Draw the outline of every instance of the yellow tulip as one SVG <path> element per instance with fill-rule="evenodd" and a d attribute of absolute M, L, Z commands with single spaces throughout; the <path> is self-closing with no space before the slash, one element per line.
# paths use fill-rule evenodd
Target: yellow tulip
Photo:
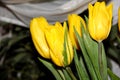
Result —
<path fill-rule="evenodd" d="M 82 33 L 81 35 L 81 22 L 83 26 L 86 27 L 85 21 L 81 18 L 83 17 L 81 17 L 76 14 L 71 14 L 69 15 L 68 16 L 68 21 L 69 29 L 69 33 L 72 43 L 73 46 L 77 49 L 81 48 L 80 47 L 78 43 L 77 39 L 75 35 L 74 28 L 75 26 L 75 28 L 81 37 Z"/>
<path fill-rule="evenodd" d="M 67 41 L 65 42 L 66 44 L 65 48 L 64 45 L 64 37 L 65 33 L 64 35 L 65 31 L 63 26 L 62 28 L 62 25 L 58 22 L 55 23 L 57 24 L 50 26 L 52 28 L 46 29 L 45 33 L 46 35 L 46 39 L 48 44 L 50 48 L 50 55 L 52 60 L 56 65 L 61 66 L 65 66 L 70 64 L 73 58 L 73 51 L 72 44 L 70 40 L 69 35 L 67 37 Z M 67 63 L 65 60 L 65 55 L 67 55 Z M 66 47 L 66 52 L 64 52 L 64 50 Z"/>
<path fill-rule="evenodd" d="M 119 33 L 120 31 L 120 8 L 119 6 L 118 13 L 118 23 Z"/>
<path fill-rule="evenodd" d="M 110 4 L 107 6 L 105 6 L 105 2 L 96 2 L 94 6 L 91 5 L 93 4 L 89 4 L 88 11 L 89 9 L 89 14 L 88 29 L 90 34 L 92 38 L 98 42 L 100 42 L 107 38 L 109 34 L 111 29 L 112 15 L 112 9 L 113 5 L 111 4 Z"/>
<path fill-rule="evenodd" d="M 37 50 L 42 57 L 49 59 L 51 59 L 56 65 L 64 67 L 62 66 L 66 66 L 70 64 L 73 58 L 73 49 L 71 41 L 69 37 L 69 35 L 67 31 L 65 31 L 67 28 L 66 23 L 64 23 L 64 27 L 58 22 L 57 21 L 55 25 L 52 25 L 48 24 L 47 20 L 43 17 L 38 17 L 40 18 L 35 18 L 31 21 L 30 26 L 30 30 L 33 42 Z M 67 34 L 65 37 L 65 33 Z M 65 39 L 66 38 L 68 39 Z"/>
<path fill-rule="evenodd" d="M 37 50 L 41 56 L 45 58 L 50 59 L 50 51 L 48 45 L 46 41 L 44 31 L 46 27 L 47 29 L 48 25 L 48 24 L 45 18 L 43 17 L 38 17 L 40 18 L 35 18 L 31 21 L 30 26 L 30 30 L 33 42 Z"/>

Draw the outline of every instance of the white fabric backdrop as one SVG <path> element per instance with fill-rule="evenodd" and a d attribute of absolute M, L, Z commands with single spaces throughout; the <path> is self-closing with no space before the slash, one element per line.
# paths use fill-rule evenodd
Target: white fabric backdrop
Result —
<path fill-rule="evenodd" d="M 93 3 L 97 1 L 95 0 L 47 0 L 50 2 L 43 2 L 35 3 L 31 3 L 15 4 L 6 4 L 11 10 L 15 12 L 15 13 L 21 20 L 18 19 L 12 14 L 7 9 L 0 7 L 0 20 L 16 24 L 24 26 L 28 26 L 29 24 L 29 20 L 30 22 L 31 18 L 35 17 L 42 16 L 46 17 L 49 22 L 52 23 L 56 22 L 57 21 L 64 22 L 62 21 L 66 20 L 68 14 L 73 13 L 79 14 L 83 12 L 83 11 L 87 9 L 88 5 L 88 3 Z M 11 0 L 7 0 L 5 1 L 9 1 Z"/>
<path fill-rule="evenodd" d="M 59 21 L 61 22 L 65 20 L 66 20 L 68 14 L 72 13 L 76 13 L 79 14 L 83 12 L 83 11 L 87 9 L 88 5 L 88 3 L 93 3 L 97 1 L 98 0 L 55 0 L 51 1 L 53 0 L 47 0 L 50 2 L 44 2 L 34 3 L 30 3 L 14 4 L 5 4 L 12 10 L 13 10 L 16 14 L 22 21 L 21 21 L 15 17 L 12 13 L 5 8 L 0 7 L 0 20 L 3 21 L 15 24 L 24 26 L 28 26 L 29 25 L 29 21 L 34 17 L 43 16 L 45 16 L 50 23 L 54 23 L 55 21 Z M 108 4 L 111 2 L 113 3 L 113 25 L 117 23 L 118 17 L 118 8 L 120 5 L 120 0 L 110 0 L 110 2 Z M 2 1 L 10 3 L 10 1 L 15 1 L 13 0 L 2 0 Z M 17 0 L 18 2 L 21 0 Z"/>

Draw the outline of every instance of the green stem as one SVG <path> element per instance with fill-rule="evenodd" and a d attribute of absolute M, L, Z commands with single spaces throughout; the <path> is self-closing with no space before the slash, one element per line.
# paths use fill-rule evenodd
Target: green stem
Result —
<path fill-rule="evenodd" d="M 102 60 L 102 42 L 99 42 L 98 45 L 98 59 L 99 63 L 98 61 L 99 65 L 99 69 L 101 76 L 102 74 L 102 63 L 103 65 Z"/>
<path fill-rule="evenodd" d="M 62 79 L 62 80 L 66 80 L 65 79 L 63 72 L 61 70 L 57 70 L 59 73 Z"/>
<path fill-rule="evenodd" d="M 70 67 L 66 67 L 66 71 L 68 72 L 72 79 L 73 80 L 77 80 L 72 71 Z"/>

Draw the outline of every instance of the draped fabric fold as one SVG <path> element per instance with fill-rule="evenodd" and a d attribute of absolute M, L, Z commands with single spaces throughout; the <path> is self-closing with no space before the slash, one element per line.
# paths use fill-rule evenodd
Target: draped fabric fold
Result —
<path fill-rule="evenodd" d="M 74 13 L 79 14 L 86 10 L 87 8 L 88 3 L 92 3 L 92 4 L 98 0 L 46 0 L 48 1 L 42 0 L 37 0 L 37 1 L 35 0 L 31 2 L 31 0 L 24 0 L 25 1 L 28 3 L 24 3 L 22 2 L 23 0 L 2 0 L 8 8 L 12 10 L 16 15 L 16 16 L 15 15 L 8 10 L 8 9 L 1 7 L 0 8 L 0 20 L 3 21 L 19 25 L 25 26 L 29 26 L 29 22 L 32 18 L 40 16 L 43 16 L 47 18 L 48 22 L 53 23 L 55 23 L 55 21 L 59 21 L 62 22 L 67 19 L 67 15 L 71 13 Z M 14 1 L 18 1 L 16 3 L 16 5 Z M 21 19 L 16 18 L 17 15 L 17 17 L 18 17 Z M 21 3 L 19 2 L 21 1 Z"/>

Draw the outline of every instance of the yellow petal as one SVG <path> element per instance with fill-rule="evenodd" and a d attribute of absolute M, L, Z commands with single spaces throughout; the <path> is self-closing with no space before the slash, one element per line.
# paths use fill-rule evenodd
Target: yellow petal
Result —
<path fill-rule="evenodd" d="M 49 52 L 49 48 L 46 42 L 44 33 L 42 29 L 41 28 L 41 27 L 45 27 L 46 24 L 38 25 L 41 23 L 39 22 L 45 23 L 43 20 L 42 22 L 43 18 L 42 19 L 40 18 L 35 18 L 31 21 L 30 26 L 30 30 L 31 34 L 34 44 L 40 55 L 44 57 L 45 58 L 50 58 Z"/>
<path fill-rule="evenodd" d="M 92 4 L 89 3 L 88 7 L 89 11 L 89 18 L 92 18 L 93 14 L 93 8 Z"/>
<path fill-rule="evenodd" d="M 86 27 L 85 22 L 82 18 L 83 17 L 81 17 L 76 14 L 70 14 L 69 13 L 68 18 L 69 32 L 69 33 L 73 46 L 77 48 L 78 50 L 80 47 L 78 43 L 74 30 L 74 28 L 75 28 L 80 36 L 82 36 L 81 31 L 81 22 L 85 28 L 85 25 Z"/>
<path fill-rule="evenodd" d="M 57 25 L 57 27 L 53 26 L 51 26 L 51 28 L 45 31 L 46 39 L 51 51 L 53 54 L 50 54 L 51 58 L 55 64 L 59 65 L 57 66 L 63 65 L 63 54 L 62 56 L 63 48 L 64 38 L 63 31 L 63 27 L 61 31 L 60 29 L 62 28 L 60 26 L 59 29 Z"/>
<path fill-rule="evenodd" d="M 109 13 L 109 17 L 112 18 L 112 14 L 113 4 L 111 2 L 107 7 L 107 12 Z"/>
<path fill-rule="evenodd" d="M 63 55 L 61 58 L 57 58 L 60 56 L 56 56 L 55 53 L 54 54 L 51 50 L 50 52 L 52 61 L 58 66 L 64 67 L 63 60 Z"/>
<path fill-rule="evenodd" d="M 120 6 L 118 9 L 118 23 L 119 33 L 120 31 Z"/>

